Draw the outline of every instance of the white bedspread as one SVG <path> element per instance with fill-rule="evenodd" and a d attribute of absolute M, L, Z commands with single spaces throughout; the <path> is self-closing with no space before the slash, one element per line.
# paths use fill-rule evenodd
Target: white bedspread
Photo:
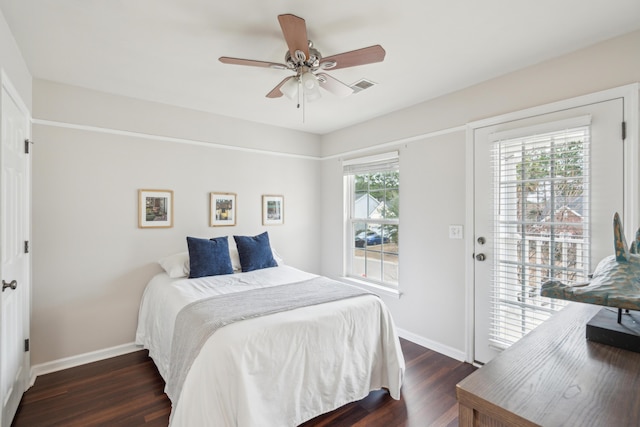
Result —
<path fill-rule="evenodd" d="M 393 322 L 387 309 L 379 298 L 368 295 L 293 310 L 241 321 L 221 328 L 204 345 L 186 377 L 179 402 L 172 402 L 171 426 L 293 426 L 352 401 L 364 398 L 372 389 L 388 388 L 392 397 L 399 399 L 404 367 L 404 361 Z M 153 278 L 145 290 L 140 309 L 136 342 L 148 349 L 165 381 L 169 378 L 171 346 L 175 318 L 182 307 L 201 298 L 245 290 L 303 281 L 317 276 L 285 265 L 247 273 L 192 279 L 170 279 L 164 272 Z"/>

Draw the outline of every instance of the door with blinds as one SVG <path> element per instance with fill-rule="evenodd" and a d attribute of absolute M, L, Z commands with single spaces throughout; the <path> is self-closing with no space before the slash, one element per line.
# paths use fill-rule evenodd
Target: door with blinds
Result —
<path fill-rule="evenodd" d="M 553 313 L 566 305 L 564 301 L 540 297 L 540 286 L 552 278 L 570 284 L 586 281 L 599 260 L 613 253 L 612 219 L 615 212 L 623 213 L 623 144 L 621 126 L 623 119 L 623 99 L 619 98 L 481 128 L 474 129 L 474 258 L 474 360 L 484 364 L 539 325 Z"/>

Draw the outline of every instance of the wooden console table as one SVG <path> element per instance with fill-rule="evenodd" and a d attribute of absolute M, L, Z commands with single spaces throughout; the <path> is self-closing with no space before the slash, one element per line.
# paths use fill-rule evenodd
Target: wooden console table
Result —
<path fill-rule="evenodd" d="M 457 384 L 457 395 L 459 403 L 459 427 L 550 426 L 640 426 L 640 354 L 589 341 L 585 339 L 586 323 L 603 307 L 577 303 L 572 303 L 487 364 Z"/>

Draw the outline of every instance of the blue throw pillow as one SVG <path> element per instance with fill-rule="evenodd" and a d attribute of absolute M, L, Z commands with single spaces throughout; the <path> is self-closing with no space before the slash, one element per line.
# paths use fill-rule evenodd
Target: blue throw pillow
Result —
<path fill-rule="evenodd" d="M 187 237 L 187 241 L 189 253 L 190 271 L 189 278 L 197 278 L 199 277 L 232 274 L 233 270 L 229 253 L 228 238 L 225 236 L 212 239 L 204 239 Z"/>
<path fill-rule="evenodd" d="M 269 240 L 268 233 L 265 232 L 256 236 L 234 236 L 239 255 L 242 272 L 247 272 L 270 267 L 276 267 L 277 264 L 273 256 Z"/>

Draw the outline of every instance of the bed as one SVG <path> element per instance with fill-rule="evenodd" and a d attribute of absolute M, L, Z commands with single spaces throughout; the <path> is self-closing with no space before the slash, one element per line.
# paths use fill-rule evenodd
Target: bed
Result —
<path fill-rule="evenodd" d="M 192 278 L 176 277 L 168 270 L 155 276 L 145 288 L 140 307 L 136 342 L 148 350 L 166 384 L 165 391 L 173 403 L 169 424 L 174 427 L 191 426 L 294 426 L 353 401 L 366 397 L 370 391 L 385 388 L 394 399 L 399 399 L 404 370 L 404 360 L 391 316 L 383 302 L 376 296 L 330 279 L 303 271 L 279 262 L 275 266 L 244 272 Z M 184 315 L 191 307 L 199 307 L 201 311 L 227 312 L 240 318 L 220 321 L 213 332 L 200 334 L 198 326 L 206 322 Z M 311 306 L 304 303 L 282 309 L 268 310 L 272 303 L 277 305 L 297 292 L 303 297 L 296 300 L 312 299 Z M 328 300 L 314 299 L 325 287 L 332 295 Z M 338 288 L 348 288 L 344 297 L 334 297 Z M 254 312 L 256 305 L 267 310 L 266 314 Z M 263 303 L 265 296 L 273 301 Z"/>

